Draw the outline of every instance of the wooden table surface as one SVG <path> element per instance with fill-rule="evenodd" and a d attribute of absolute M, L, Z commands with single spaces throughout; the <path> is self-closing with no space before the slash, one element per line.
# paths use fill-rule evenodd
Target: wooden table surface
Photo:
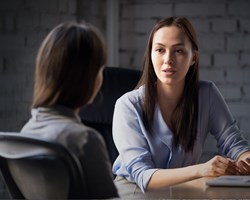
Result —
<path fill-rule="evenodd" d="M 206 177 L 204 177 L 206 178 L 201 178 L 190 181 L 180 184 L 162 189 L 159 190 L 149 191 L 143 194 L 138 186 L 132 183 L 126 184 L 126 187 L 130 187 L 132 192 L 128 192 L 128 190 L 119 186 L 118 185 L 118 190 L 121 198 L 125 198 L 132 199 L 130 198 L 141 199 L 250 199 L 250 187 L 212 187 L 206 185 L 206 181 L 212 178 Z"/>

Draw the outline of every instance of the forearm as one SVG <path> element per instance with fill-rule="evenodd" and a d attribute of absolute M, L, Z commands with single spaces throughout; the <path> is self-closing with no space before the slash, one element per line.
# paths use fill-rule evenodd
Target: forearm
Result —
<path fill-rule="evenodd" d="M 147 190 L 148 189 L 155 189 L 169 186 L 181 183 L 187 181 L 206 176 L 218 176 L 228 174 L 236 174 L 237 170 L 234 163 L 228 159 L 225 158 L 220 156 L 215 156 L 210 160 L 205 163 L 198 164 L 186 167 L 171 169 L 161 169 L 155 172 L 152 176 L 148 184 Z"/>
<path fill-rule="evenodd" d="M 166 187 L 177 184 L 187 181 L 197 178 L 201 177 L 199 170 L 201 164 L 197 164 L 199 165 L 195 165 L 181 168 L 169 169 L 160 169 L 155 172 L 152 176 L 148 184 L 147 189 L 148 190 Z"/>

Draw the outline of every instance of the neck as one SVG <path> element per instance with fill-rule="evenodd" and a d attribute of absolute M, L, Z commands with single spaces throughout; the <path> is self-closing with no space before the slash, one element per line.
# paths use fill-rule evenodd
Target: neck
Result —
<path fill-rule="evenodd" d="M 184 88 L 184 82 L 183 84 L 175 85 L 165 85 L 161 83 L 157 83 L 157 96 L 160 109 L 164 120 L 170 129 L 172 129 L 172 124 L 171 122 L 172 114 L 178 103 L 182 95 Z"/>
<path fill-rule="evenodd" d="M 175 107 L 179 101 L 182 96 L 184 88 L 184 84 L 185 84 L 184 82 L 179 84 L 174 85 L 170 85 L 159 83 L 157 83 L 157 93 L 158 101 L 160 102 L 164 102 L 164 104 L 166 104 L 172 107 L 173 106 Z"/>

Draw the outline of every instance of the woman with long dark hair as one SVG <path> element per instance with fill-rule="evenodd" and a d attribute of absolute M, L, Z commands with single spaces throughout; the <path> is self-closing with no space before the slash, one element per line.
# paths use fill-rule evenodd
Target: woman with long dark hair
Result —
<path fill-rule="evenodd" d="M 243 137 L 223 98 L 213 82 L 199 80 L 199 51 L 196 33 L 194 28 L 189 20 L 183 17 L 171 17 L 160 20 L 154 27 L 149 37 L 145 53 L 143 73 L 137 89 L 127 93 L 117 100 L 114 112 L 113 125 L 113 136 L 119 155 L 113 166 L 113 172 L 117 175 L 116 183 L 127 181 L 136 183 L 143 191 L 172 185 L 204 176 L 218 176 L 226 174 L 250 174 L 250 146 Z M 209 131 L 216 139 L 220 155 L 214 157 L 207 162 L 198 164 L 202 153 L 205 140 Z"/>

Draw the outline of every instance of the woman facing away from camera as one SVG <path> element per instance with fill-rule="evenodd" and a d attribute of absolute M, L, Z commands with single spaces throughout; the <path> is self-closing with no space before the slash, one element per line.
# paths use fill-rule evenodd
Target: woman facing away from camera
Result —
<path fill-rule="evenodd" d="M 78 115 L 79 109 L 83 106 L 92 102 L 101 87 L 103 78 L 103 70 L 106 59 L 106 50 L 103 38 L 97 29 L 89 24 L 72 22 L 65 22 L 55 27 L 47 36 L 44 40 L 39 50 L 36 61 L 35 82 L 32 109 L 32 117 L 20 131 L 24 134 L 34 134 L 45 139 L 59 142 L 74 152 L 78 157 L 83 167 L 87 190 L 87 198 L 109 198 L 118 196 L 116 188 L 113 182 L 113 175 L 111 169 L 111 165 L 104 141 L 98 132 L 93 129 L 82 124 Z"/>
<path fill-rule="evenodd" d="M 116 182 L 117 186 L 127 181 L 135 183 L 144 191 L 169 186 L 204 176 L 218 176 L 228 174 L 250 174 L 250 147 L 248 143 L 243 137 L 223 98 L 214 83 L 207 81 L 200 81 L 198 76 L 199 72 L 199 52 L 196 33 L 191 23 L 188 19 L 180 17 L 169 17 L 161 20 L 156 24 L 150 34 L 144 58 L 144 66 L 142 76 L 136 89 L 125 94 L 117 100 L 114 112 L 113 123 L 113 136 L 119 155 L 113 165 L 113 173 L 117 175 Z M 218 151 L 222 156 L 218 155 L 204 163 L 198 163 L 202 153 L 205 140 L 209 131 L 217 141 Z"/>

